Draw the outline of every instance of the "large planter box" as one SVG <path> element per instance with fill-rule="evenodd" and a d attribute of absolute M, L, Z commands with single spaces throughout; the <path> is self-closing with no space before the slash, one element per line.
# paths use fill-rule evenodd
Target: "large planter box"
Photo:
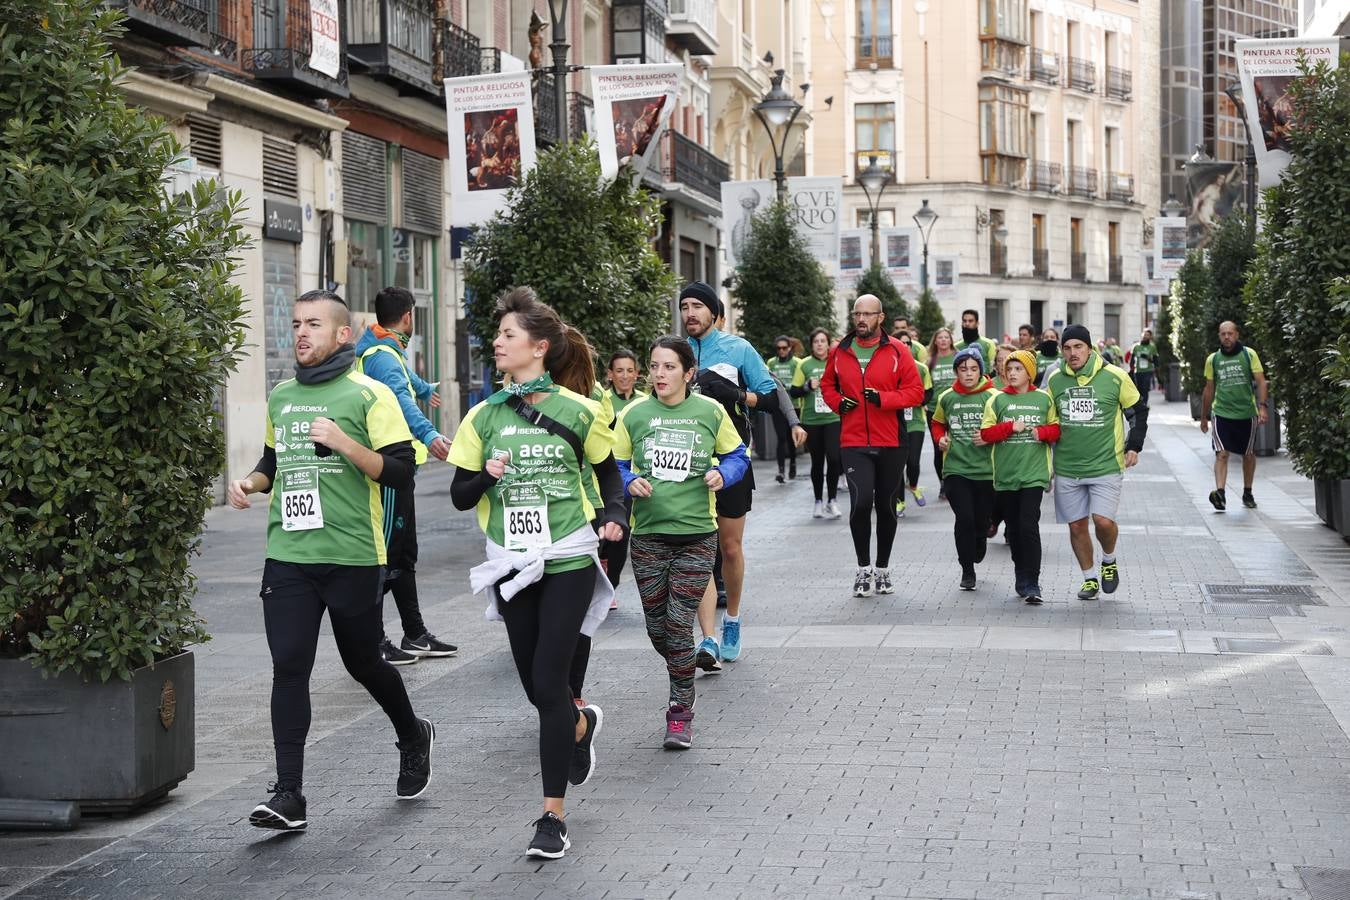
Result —
<path fill-rule="evenodd" d="M 0 796 L 21 799 L 71 800 L 79 803 L 84 812 L 125 812 L 161 798 L 182 781 L 195 768 L 195 670 L 193 654 L 186 652 L 135 671 L 131 681 L 87 682 L 70 673 L 47 678 L 26 660 L 0 659 L 0 743 L 5 757 L 0 768 Z"/>
<path fill-rule="evenodd" d="M 1268 417 L 1265 425 L 1257 424 L 1255 428 L 1254 445 L 1254 453 L 1259 456 L 1267 457 L 1275 455 L 1281 445 L 1280 419 L 1278 409 L 1272 397 L 1268 395 L 1266 406 Z"/>
<path fill-rule="evenodd" d="M 1199 421 L 1201 417 L 1202 405 L 1202 397 L 1199 395 L 1188 395 L 1191 416 L 1194 421 Z"/>
<path fill-rule="evenodd" d="M 1350 538 L 1350 479 L 1342 479 L 1329 482 L 1331 518 L 1331 525 L 1345 538 Z"/>
<path fill-rule="evenodd" d="M 1179 402 L 1185 398 L 1181 383 L 1180 364 L 1173 362 L 1168 365 L 1164 385 L 1166 402 Z"/>
<path fill-rule="evenodd" d="M 1314 478 L 1313 487 L 1316 515 L 1329 528 L 1334 527 L 1331 508 L 1332 500 L 1332 489 L 1335 482 Z"/>

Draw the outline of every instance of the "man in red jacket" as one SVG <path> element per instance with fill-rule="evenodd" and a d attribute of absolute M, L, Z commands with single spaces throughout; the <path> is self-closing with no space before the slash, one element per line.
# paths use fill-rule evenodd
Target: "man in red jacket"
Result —
<path fill-rule="evenodd" d="M 889 337 L 882 326 L 884 312 L 879 298 L 866 293 L 855 300 L 852 314 L 853 328 L 830 355 L 821 379 L 822 394 L 829 407 L 841 416 L 841 458 L 851 497 L 850 526 L 859 568 L 854 582 L 854 597 L 869 596 L 894 592 L 888 561 L 897 527 L 895 505 L 904 464 L 899 410 L 923 404 L 924 392 L 913 357 L 905 345 Z M 875 508 L 877 521 L 876 568 L 871 567 L 871 520 Z"/>

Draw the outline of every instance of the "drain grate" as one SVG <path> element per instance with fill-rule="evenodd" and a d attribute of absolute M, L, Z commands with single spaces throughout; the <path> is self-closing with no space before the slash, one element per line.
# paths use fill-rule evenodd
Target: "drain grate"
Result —
<path fill-rule="evenodd" d="M 1326 605 L 1311 586 L 1304 585 L 1282 584 L 1202 584 L 1202 591 L 1211 602 L 1273 602 L 1294 605 Z"/>
<path fill-rule="evenodd" d="M 1302 606 L 1272 603 L 1254 602 L 1208 602 L 1202 605 L 1205 611 L 1216 615 L 1225 616 L 1262 618 L 1280 616 L 1305 617 Z"/>
<path fill-rule="evenodd" d="M 1333 655 L 1330 645 L 1323 641 L 1286 641 L 1277 639 L 1217 638 L 1212 639 L 1220 652 L 1259 654 L 1329 655 Z"/>
<path fill-rule="evenodd" d="M 1305 888 L 1311 896 L 1312 900 L 1350 900 L 1350 870 L 1324 867 L 1294 866 L 1295 870 L 1302 880 Z"/>

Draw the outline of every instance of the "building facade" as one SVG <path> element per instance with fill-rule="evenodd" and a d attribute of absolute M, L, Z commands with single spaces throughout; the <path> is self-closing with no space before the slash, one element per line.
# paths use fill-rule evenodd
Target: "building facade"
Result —
<path fill-rule="evenodd" d="M 1313 38 L 1337 36 L 1350 38 L 1350 0 L 1299 0 L 1299 11 L 1298 28 L 1300 36 Z"/>

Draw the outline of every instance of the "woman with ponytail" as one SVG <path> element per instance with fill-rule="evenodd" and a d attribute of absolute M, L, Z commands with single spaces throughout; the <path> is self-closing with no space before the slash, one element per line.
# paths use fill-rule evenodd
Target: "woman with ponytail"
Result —
<path fill-rule="evenodd" d="M 506 376 L 506 386 L 468 411 L 456 434 L 448 461 L 457 467 L 451 489 L 452 502 L 460 511 L 476 507 L 480 526 L 485 531 L 487 560 L 470 571 L 472 588 L 488 595 L 487 619 L 504 621 L 521 682 L 540 719 L 539 746 L 544 804 L 527 856 L 560 859 L 571 844 L 563 819 L 566 784 L 583 785 L 595 770 L 595 740 L 604 719 L 598 706 L 574 706 L 567 679 L 580 635 L 592 636 L 607 614 L 614 589 L 600 573 L 597 532 L 589 525 L 597 512 L 583 489 L 586 465 L 592 466 L 605 501 L 598 538 L 620 540 L 625 527 L 622 481 L 611 451 L 614 439 L 608 419 L 589 395 L 594 383 L 592 351 L 583 334 L 568 325 L 527 286 L 509 290 L 497 303 L 498 331 L 492 346 L 497 369 Z"/>

